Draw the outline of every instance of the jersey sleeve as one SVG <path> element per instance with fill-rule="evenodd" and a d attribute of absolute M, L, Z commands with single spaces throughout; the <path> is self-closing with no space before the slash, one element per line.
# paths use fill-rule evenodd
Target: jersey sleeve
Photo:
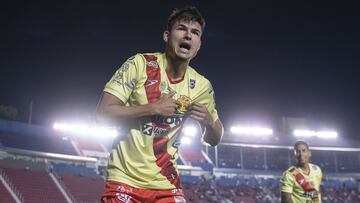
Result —
<path fill-rule="evenodd" d="M 112 77 L 107 83 L 103 91 L 111 94 L 115 96 L 123 102 L 126 104 L 133 90 L 137 84 L 139 80 L 139 74 L 141 66 L 142 57 L 138 54 L 136 55 L 131 57 L 125 61 L 122 65 L 115 73 Z"/>
<path fill-rule="evenodd" d="M 196 101 L 206 106 L 214 121 L 215 121 L 219 118 L 218 115 L 216 108 L 215 98 L 215 94 L 212 86 L 210 82 L 206 79 L 205 79 L 202 93 L 200 95 L 195 101 Z"/>
<path fill-rule="evenodd" d="M 283 192 L 292 193 L 293 191 L 294 178 L 293 177 L 291 173 L 287 171 L 286 170 L 280 180 L 281 185 L 280 187 L 280 191 Z"/>

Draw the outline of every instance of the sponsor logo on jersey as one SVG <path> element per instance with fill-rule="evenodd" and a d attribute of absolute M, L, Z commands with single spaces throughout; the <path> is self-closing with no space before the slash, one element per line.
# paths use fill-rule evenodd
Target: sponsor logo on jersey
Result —
<path fill-rule="evenodd" d="M 154 126 L 153 129 L 153 133 L 155 137 L 166 136 L 168 135 L 169 131 L 167 128 L 163 128 L 158 126 Z"/>
<path fill-rule="evenodd" d="M 196 80 L 192 79 L 190 79 L 190 89 L 194 89 L 195 88 Z"/>
<path fill-rule="evenodd" d="M 131 198 L 132 197 L 126 194 L 120 193 L 116 193 L 116 198 L 120 201 L 124 203 L 130 203 Z"/>
<path fill-rule="evenodd" d="M 146 65 L 152 68 L 157 68 L 158 66 L 158 65 L 157 61 L 148 61 L 147 60 Z"/>
<path fill-rule="evenodd" d="M 151 136 L 152 135 L 153 127 L 152 125 L 144 124 L 142 126 L 142 133 L 146 135 Z"/>
<path fill-rule="evenodd" d="M 145 82 L 145 85 L 143 86 L 147 87 L 151 86 L 159 82 L 157 81 L 159 80 L 155 80 L 149 79 Z"/>
<path fill-rule="evenodd" d="M 156 121 L 154 122 L 160 125 L 170 125 L 174 124 L 176 126 L 180 125 L 183 119 L 183 117 L 181 116 L 165 117 L 159 116 L 155 116 L 154 120 Z"/>

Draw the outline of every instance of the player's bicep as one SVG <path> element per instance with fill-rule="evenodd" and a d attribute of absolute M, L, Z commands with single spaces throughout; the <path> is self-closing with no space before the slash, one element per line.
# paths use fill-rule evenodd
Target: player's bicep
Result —
<path fill-rule="evenodd" d="M 110 119 L 113 115 L 112 114 L 114 111 L 114 106 L 116 109 L 116 106 L 123 106 L 126 104 L 117 97 L 109 93 L 104 91 L 100 99 L 99 103 L 97 107 L 96 114 L 96 119 L 98 123 L 107 124 L 109 124 L 109 117 Z"/>
<path fill-rule="evenodd" d="M 119 99 L 119 98 L 115 96 L 110 93 L 106 92 L 103 92 L 103 94 L 100 100 L 99 104 L 99 108 L 105 108 L 109 106 L 115 105 L 119 105 L 124 106 L 125 104 L 124 102 Z"/>

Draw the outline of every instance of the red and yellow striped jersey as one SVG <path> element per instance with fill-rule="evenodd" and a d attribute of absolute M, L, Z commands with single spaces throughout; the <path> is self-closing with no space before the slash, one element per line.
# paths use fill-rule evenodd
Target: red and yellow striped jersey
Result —
<path fill-rule="evenodd" d="M 207 107 L 214 120 L 218 120 L 218 115 L 215 108 L 214 91 L 209 81 L 190 67 L 187 68 L 184 78 L 179 81 L 172 81 L 168 76 L 166 71 L 167 61 L 164 53 L 152 53 L 148 54 L 137 54 L 129 59 L 118 69 L 109 82 L 105 86 L 104 91 L 116 96 L 128 106 L 136 106 L 156 102 L 162 93 L 176 92 L 175 97 L 179 102 L 175 115 L 171 117 L 151 116 L 134 119 L 127 124 L 128 132 L 126 136 L 115 141 L 110 157 L 108 167 L 108 175 L 107 179 L 122 182 L 134 187 L 152 189 L 166 189 L 181 188 L 180 184 L 176 162 L 178 157 L 179 135 L 187 105 L 193 101 L 199 102 Z M 126 126 L 119 126 L 122 128 Z"/>
<path fill-rule="evenodd" d="M 291 193 L 292 201 L 295 203 L 308 203 L 317 202 L 321 203 L 320 185 L 322 180 L 322 172 L 319 166 L 309 163 L 310 172 L 308 174 L 303 171 L 300 167 L 294 166 L 290 167 L 289 169 L 285 171 L 280 181 L 281 183 L 281 192 Z M 315 201 L 312 197 L 314 192 L 318 192 L 318 197 Z"/>

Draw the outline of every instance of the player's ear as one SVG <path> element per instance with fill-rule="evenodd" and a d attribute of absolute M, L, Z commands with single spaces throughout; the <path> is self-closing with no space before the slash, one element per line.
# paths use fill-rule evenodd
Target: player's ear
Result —
<path fill-rule="evenodd" d="M 167 30 L 165 31 L 164 31 L 163 35 L 163 39 L 166 44 L 168 41 L 169 35 L 169 31 Z"/>

